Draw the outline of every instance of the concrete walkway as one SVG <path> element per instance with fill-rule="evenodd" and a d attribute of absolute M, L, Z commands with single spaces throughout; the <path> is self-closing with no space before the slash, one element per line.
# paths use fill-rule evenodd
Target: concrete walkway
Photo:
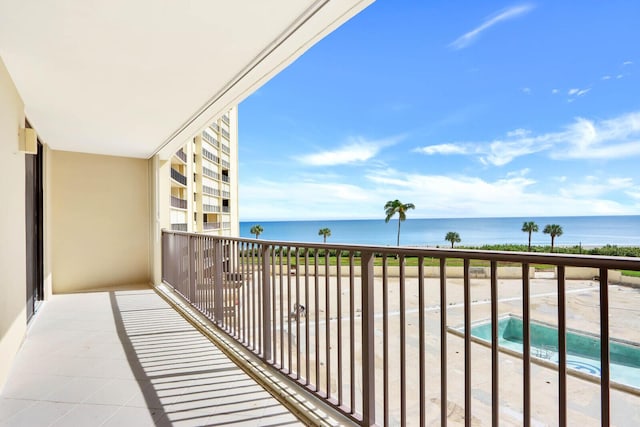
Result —
<path fill-rule="evenodd" d="M 266 426 L 301 425 L 297 418 L 232 362 L 215 346 L 149 288 L 141 288 L 77 294 L 55 295 L 46 302 L 33 321 L 7 382 L 0 392 L 0 426 L 189 426 L 193 425 Z"/>

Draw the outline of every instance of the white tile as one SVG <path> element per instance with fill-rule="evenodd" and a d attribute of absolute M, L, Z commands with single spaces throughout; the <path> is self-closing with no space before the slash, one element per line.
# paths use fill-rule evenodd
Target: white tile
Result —
<path fill-rule="evenodd" d="M 107 385 L 111 380 L 102 378 L 95 378 L 77 377 L 61 385 L 43 398 L 43 400 L 58 402 L 79 403 L 85 400 L 89 396 L 95 393 L 99 390 Z"/>
<path fill-rule="evenodd" d="M 82 403 L 113 405 L 124 405 L 137 394 L 141 394 L 143 389 L 147 384 L 133 380 L 119 379 L 113 379 L 109 381 L 102 387 L 86 398 Z"/>
<path fill-rule="evenodd" d="M 98 426 L 105 422 L 115 414 L 120 408 L 119 406 L 98 405 L 80 404 L 75 406 L 67 413 L 55 421 L 51 426 L 60 427 L 77 427 Z"/>
<path fill-rule="evenodd" d="M 5 420 L 23 410 L 28 408 L 36 402 L 32 400 L 0 398 L 0 422 Z"/>
<path fill-rule="evenodd" d="M 71 410 L 74 406 L 73 404 L 52 402 L 37 402 L 26 410 L 20 411 L 20 412 L 0 423 L 0 426 L 22 427 L 47 426 L 52 424 Z"/>
<path fill-rule="evenodd" d="M 162 415 L 162 410 L 132 407 L 120 407 L 115 413 L 102 424 L 102 427 L 113 427 L 134 426 L 138 427 L 155 426 L 155 418 L 156 418 Z"/>

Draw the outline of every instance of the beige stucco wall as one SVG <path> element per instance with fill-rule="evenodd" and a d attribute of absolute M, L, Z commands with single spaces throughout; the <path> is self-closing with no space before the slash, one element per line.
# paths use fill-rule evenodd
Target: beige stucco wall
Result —
<path fill-rule="evenodd" d="M 149 170 L 148 160 L 58 151 L 52 150 L 50 156 L 49 185 L 51 205 L 51 252 L 53 293 L 74 292 L 108 287 L 150 282 Z"/>
<path fill-rule="evenodd" d="M 2 189 L 2 202 L 0 208 L 0 232 L 2 237 L 0 241 L 0 389 L 4 383 L 12 361 L 23 339 L 26 329 L 26 251 L 25 220 L 25 154 L 18 152 L 18 127 L 24 127 L 24 105 L 0 57 L 0 180 L 3 184 Z"/>

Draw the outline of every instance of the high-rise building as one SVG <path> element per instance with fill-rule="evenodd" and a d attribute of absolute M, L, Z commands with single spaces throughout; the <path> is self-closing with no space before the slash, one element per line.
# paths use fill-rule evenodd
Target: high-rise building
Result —
<path fill-rule="evenodd" d="M 237 122 L 237 109 L 235 106 L 186 143 L 171 158 L 171 169 L 170 221 L 172 230 L 207 233 L 225 236 L 239 236 L 238 200 Z"/>

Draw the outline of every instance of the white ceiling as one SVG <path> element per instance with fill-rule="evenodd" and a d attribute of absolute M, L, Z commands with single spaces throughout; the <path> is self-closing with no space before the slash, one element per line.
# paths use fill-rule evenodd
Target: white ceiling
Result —
<path fill-rule="evenodd" d="M 153 1 L 149 0 L 71 0 L 49 1 L 25 0 L 0 0 L 0 56 L 8 69 L 24 102 L 27 116 L 42 140 L 54 149 L 132 157 L 147 158 L 157 153 L 166 156 L 229 107 L 239 102 L 322 38 L 372 2 L 374 0 L 216 0 Z"/>

